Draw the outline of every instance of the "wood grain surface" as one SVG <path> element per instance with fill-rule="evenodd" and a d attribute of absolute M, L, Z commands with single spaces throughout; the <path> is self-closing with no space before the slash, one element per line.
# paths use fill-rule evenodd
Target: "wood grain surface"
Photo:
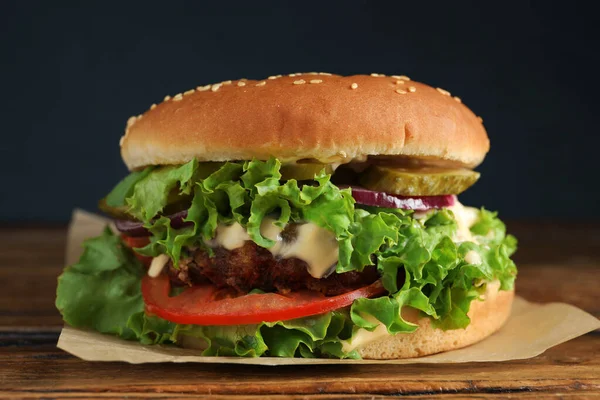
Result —
<path fill-rule="evenodd" d="M 0 338 L 0 398 L 181 398 L 200 397 L 257 399 L 266 397 L 280 399 L 298 398 L 329 399 L 337 398 L 354 399 L 405 396 L 409 398 L 600 398 L 600 332 L 596 331 L 558 346 L 533 359 L 498 363 L 473 363 L 453 365 L 397 365 L 264 367 L 231 365 L 173 364 L 131 365 L 120 363 L 92 363 L 79 360 L 55 348 L 62 322 L 54 306 L 56 278 L 62 269 L 66 232 L 64 227 L 27 227 L 5 226 L 0 228 Z M 509 224 L 509 230 L 520 238 L 520 249 L 515 258 L 519 267 L 517 293 L 529 300 L 543 302 L 558 301 L 571 303 L 600 318 L 600 225 L 531 222 Z"/>

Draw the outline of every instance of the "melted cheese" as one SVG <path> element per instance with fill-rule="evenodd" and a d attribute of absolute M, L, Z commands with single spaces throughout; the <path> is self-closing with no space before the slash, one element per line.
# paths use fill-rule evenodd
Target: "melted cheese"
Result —
<path fill-rule="evenodd" d="M 452 211 L 456 220 L 458 229 L 454 236 L 453 241 L 457 243 L 468 241 L 477 243 L 478 242 L 469 229 L 474 225 L 478 218 L 478 209 L 471 207 L 466 207 L 456 200 L 454 205 L 447 208 Z"/>
<path fill-rule="evenodd" d="M 162 254 L 152 259 L 150 266 L 147 273 L 150 277 L 155 278 L 159 276 L 162 271 L 169 260 L 169 256 L 165 254 Z"/>
<path fill-rule="evenodd" d="M 281 236 L 281 229 L 275 225 L 273 219 L 265 218 L 261 225 L 261 234 L 265 237 L 275 241 L 275 245 L 267 249 L 276 257 L 289 258 L 297 258 L 304 261 L 308 264 L 308 273 L 315 278 L 319 279 L 326 276 L 330 272 L 337 262 L 339 250 L 338 244 L 333 233 L 312 223 L 301 224 L 297 226 L 297 235 L 295 240 L 291 242 L 285 242 Z"/>

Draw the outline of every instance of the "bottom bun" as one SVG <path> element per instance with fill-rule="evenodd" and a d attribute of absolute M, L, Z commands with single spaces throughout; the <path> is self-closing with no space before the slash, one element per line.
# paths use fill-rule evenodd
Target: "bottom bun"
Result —
<path fill-rule="evenodd" d="M 419 318 L 419 313 L 414 309 L 403 310 L 403 318 L 420 326 L 415 332 L 407 334 L 386 335 L 356 349 L 364 359 L 395 359 L 419 357 L 432 354 L 461 348 L 482 340 L 498 330 L 506 321 L 509 317 L 514 296 L 514 291 L 498 291 L 498 284 L 489 283 L 484 300 L 473 300 L 468 315 L 472 321 L 465 329 L 449 330 L 445 331 L 431 327 L 431 319 L 426 317 Z"/>

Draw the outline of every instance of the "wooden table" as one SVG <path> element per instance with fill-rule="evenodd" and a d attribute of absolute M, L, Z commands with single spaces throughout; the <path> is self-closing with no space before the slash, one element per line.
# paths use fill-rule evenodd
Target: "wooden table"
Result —
<path fill-rule="evenodd" d="M 596 331 L 556 347 L 533 359 L 498 363 L 475 363 L 452 365 L 396 365 L 269 367 L 187 364 L 131 365 L 120 363 L 92 363 L 79 360 L 54 347 L 63 322 L 53 306 L 56 278 L 62 268 L 66 229 L 62 227 L 15 227 L 5 226 L 0 228 L 0 392 L 0 398 L 71 398 L 94 397 L 162 398 L 172 396 L 181 398 L 211 395 L 217 398 L 239 398 L 258 399 L 269 395 L 275 398 L 350 399 L 406 395 L 410 397 L 443 398 L 530 398 L 545 397 L 588 398 L 600 396 L 600 332 Z M 520 249 L 515 258 L 520 268 L 517 293 L 530 300 L 569 302 L 600 318 L 600 225 L 587 225 L 536 223 L 512 223 L 508 228 L 520 238 Z"/>

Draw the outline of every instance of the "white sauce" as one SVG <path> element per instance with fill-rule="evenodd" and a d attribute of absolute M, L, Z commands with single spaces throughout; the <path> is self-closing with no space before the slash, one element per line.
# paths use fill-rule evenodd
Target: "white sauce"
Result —
<path fill-rule="evenodd" d="M 221 246 L 228 250 L 231 250 L 242 247 L 246 241 L 251 240 L 244 227 L 240 224 L 236 222 L 236 223 L 229 225 L 219 224 L 216 231 L 216 237 L 210 241 L 209 246 Z"/>
<path fill-rule="evenodd" d="M 169 256 L 165 254 L 162 254 L 152 259 L 150 266 L 148 269 L 148 276 L 154 278 L 158 277 L 169 260 Z"/>
<path fill-rule="evenodd" d="M 308 273 L 315 278 L 319 279 L 326 275 L 337 262 L 339 250 L 338 244 L 333 233 L 312 223 L 301 224 L 297 226 L 297 238 L 292 242 L 284 242 L 281 236 L 281 229 L 273 224 L 274 220 L 266 217 L 262 222 L 261 227 L 261 232 L 263 236 L 272 240 L 276 241 L 276 244 L 268 249 L 274 256 L 278 256 L 284 258 L 297 258 L 304 261 L 308 264 Z"/>
<path fill-rule="evenodd" d="M 380 323 L 377 319 L 370 315 L 363 317 L 369 322 L 373 323 L 377 323 L 379 325 L 372 332 L 362 328 L 358 329 L 349 340 L 342 341 L 342 351 L 346 352 L 350 352 L 356 349 L 374 341 L 378 339 L 389 335 L 386 326 Z"/>
<path fill-rule="evenodd" d="M 472 250 L 471 250 L 466 253 L 464 258 L 467 263 L 470 264 L 476 265 L 480 265 L 482 262 L 481 256 L 476 251 Z"/>
<path fill-rule="evenodd" d="M 433 210 L 417 210 L 413 213 L 412 217 L 415 219 L 419 220 L 423 219 L 429 215 L 432 211 Z"/>
<path fill-rule="evenodd" d="M 468 241 L 478 243 L 476 239 L 471 232 L 470 229 L 477 221 L 479 213 L 477 208 L 463 206 L 457 199 L 454 205 L 447 208 L 452 211 L 456 220 L 458 229 L 454 236 L 453 241 L 457 243 Z"/>

